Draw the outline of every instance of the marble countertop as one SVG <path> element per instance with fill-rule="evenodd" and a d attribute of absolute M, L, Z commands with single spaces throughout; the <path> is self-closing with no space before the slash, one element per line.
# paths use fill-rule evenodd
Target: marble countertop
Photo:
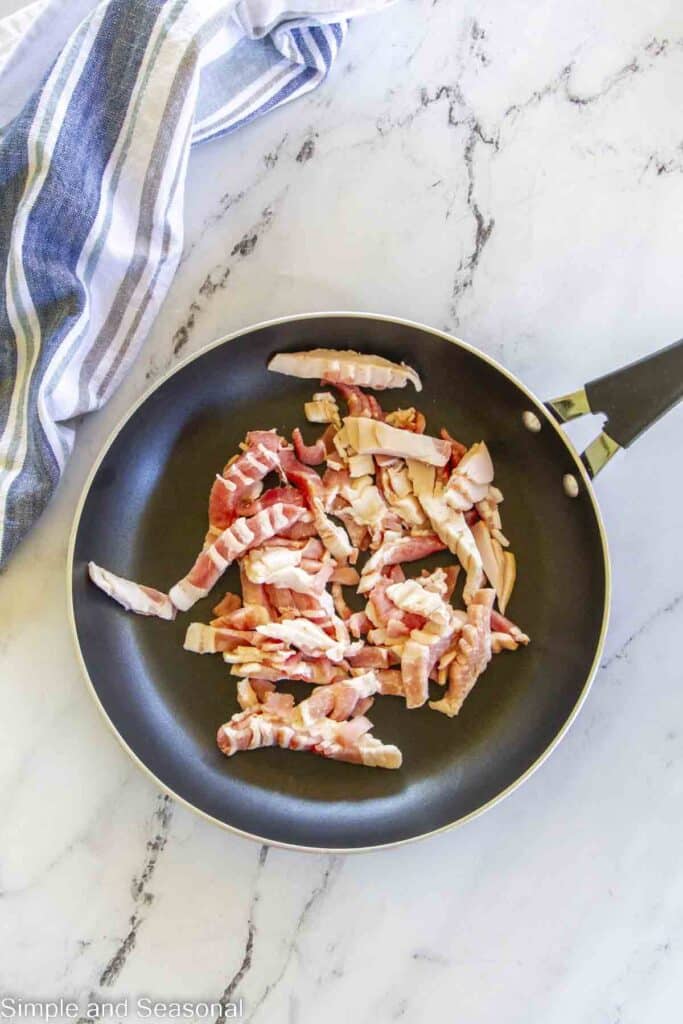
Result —
<path fill-rule="evenodd" d="M 683 706 L 677 636 L 683 625 L 679 542 L 681 409 L 669 415 L 629 452 L 615 458 L 596 484 L 609 535 L 614 570 L 613 614 L 604 659 L 581 716 L 546 765 L 504 803 L 460 829 L 408 847 L 346 858 L 271 850 L 219 830 L 163 795 L 131 764 L 90 700 L 76 661 L 66 616 L 65 559 L 74 508 L 93 459 L 115 423 L 152 380 L 216 336 L 269 317 L 314 309 L 356 309 L 400 315 L 453 331 L 498 359 L 548 398 L 683 335 L 681 272 L 683 10 L 667 0 L 647 4 L 405 0 L 383 15 L 354 25 L 332 77 L 317 93 L 193 154 L 188 178 L 186 250 L 176 281 L 136 366 L 110 404 L 84 424 L 58 496 L 0 580 L 0 677 L 3 725 L 0 749 L 0 995 L 216 999 L 225 994 L 244 998 L 245 1018 L 258 1024 L 457 1020 L 471 1024 L 630 1024 L 675 1020 L 683 997 Z M 593 422 L 572 431 L 586 442 L 597 430 Z"/>

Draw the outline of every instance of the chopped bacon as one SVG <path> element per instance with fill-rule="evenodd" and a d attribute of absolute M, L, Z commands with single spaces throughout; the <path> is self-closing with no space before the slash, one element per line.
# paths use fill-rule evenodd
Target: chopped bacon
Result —
<path fill-rule="evenodd" d="M 342 566 L 335 569 L 330 579 L 332 583 L 336 583 L 348 586 L 354 586 L 358 584 L 360 580 L 360 576 L 355 568 L 348 566 Z"/>
<path fill-rule="evenodd" d="M 362 571 L 360 584 L 358 588 L 358 593 L 367 593 L 375 585 L 378 575 L 384 567 L 406 562 L 422 559 L 436 552 L 444 550 L 446 544 L 435 534 L 429 534 L 421 536 L 397 536 L 393 534 L 387 536 L 383 543 L 365 565 Z"/>
<path fill-rule="evenodd" d="M 374 354 L 361 354 L 348 350 L 319 349 L 290 353 L 279 353 L 272 358 L 268 365 L 269 370 L 305 379 L 321 379 L 329 383 L 343 383 L 380 389 L 403 387 L 411 380 L 418 392 L 422 387 L 420 378 L 413 368 L 404 363 L 398 364 Z"/>
<path fill-rule="evenodd" d="M 426 421 L 424 415 L 413 407 L 405 409 L 398 409 L 386 415 L 385 420 L 392 426 L 411 431 L 420 434 L 424 433 L 426 428 Z"/>
<path fill-rule="evenodd" d="M 456 654 L 448 669 L 448 688 L 444 697 L 437 701 L 431 701 L 429 706 L 451 717 L 457 715 L 479 677 L 487 666 L 492 654 L 491 641 L 491 612 L 495 596 L 494 589 L 480 589 L 473 597 L 468 607 L 467 622 L 463 627 L 457 645 Z"/>
<path fill-rule="evenodd" d="M 430 681 L 444 688 L 442 698 L 429 706 L 453 717 L 496 652 L 515 650 L 530 640 L 504 613 L 516 580 L 517 566 L 502 530 L 499 508 L 504 496 L 493 484 L 493 464 L 485 441 L 466 448 L 443 427 L 438 437 L 429 435 L 424 414 L 413 406 L 385 413 L 375 396 L 360 387 L 421 386 L 413 369 L 375 357 L 323 349 L 274 357 L 270 368 L 299 377 L 317 376 L 334 386 L 349 408 L 343 420 L 332 391 L 316 394 L 304 407 L 308 421 L 326 424 L 323 435 L 307 446 L 300 429 L 293 429 L 291 445 L 274 430 L 249 432 L 212 487 L 205 545 L 189 573 L 166 594 L 117 577 L 90 563 L 90 576 L 104 591 L 132 611 L 171 618 L 207 594 L 231 563 L 238 563 L 242 593 L 226 593 L 214 607 L 210 623 L 191 622 L 184 637 L 186 651 L 220 654 L 234 677 L 238 712 L 218 731 L 217 742 L 224 753 L 275 745 L 352 763 L 393 768 L 401 765 L 401 751 L 374 738 L 367 714 L 378 694 L 401 696 L 409 709 L 428 701 Z M 449 549 L 466 572 L 462 597 L 467 611 L 451 605 L 460 566 L 451 564 L 407 578 L 402 565 Z M 303 681 L 315 689 L 298 705 L 291 694 L 275 689 L 279 681 Z M 364 611 L 352 611 L 342 587 L 353 587 L 367 600 Z M 361 550 L 371 551 L 360 574 L 354 566 Z M 280 484 L 264 491 L 264 480 L 276 471 Z"/>
<path fill-rule="evenodd" d="M 226 615 L 238 609 L 242 606 L 242 600 L 240 596 L 227 591 L 223 598 L 212 609 L 213 614 L 218 617 Z"/>
<path fill-rule="evenodd" d="M 324 509 L 324 489 L 321 479 L 313 469 L 301 463 L 290 450 L 281 453 L 280 460 L 282 468 L 288 480 L 300 489 L 309 508 L 313 515 L 318 534 L 323 543 L 337 561 L 345 563 L 352 552 L 352 546 L 343 528 L 333 523 L 327 516 Z"/>
<path fill-rule="evenodd" d="M 240 630 L 252 630 L 261 625 L 271 621 L 271 615 L 269 609 L 260 604 L 247 604 L 224 615 L 211 620 L 211 625 L 218 628 L 228 628 Z"/>
<path fill-rule="evenodd" d="M 88 572 L 92 582 L 126 609 L 142 615 L 154 616 L 171 621 L 175 616 L 176 610 L 169 596 L 157 590 L 120 577 L 102 568 L 92 561 L 88 565 Z"/>
<path fill-rule="evenodd" d="M 235 518 L 237 504 L 249 487 L 279 467 L 279 450 L 286 443 L 273 431 L 252 431 L 247 434 L 245 441 L 245 451 L 227 464 L 222 475 L 217 476 L 211 491 L 209 502 L 209 520 L 211 527 L 224 531 Z"/>
<path fill-rule="evenodd" d="M 402 762 L 401 754 L 397 747 L 383 744 L 370 735 L 371 723 L 357 712 L 361 701 L 366 708 L 369 697 L 377 692 L 379 683 L 373 672 L 314 690 L 310 697 L 295 706 L 289 694 L 267 693 L 263 703 L 239 712 L 218 730 L 217 743 L 222 752 L 229 756 L 239 751 L 267 746 L 279 746 L 291 749 L 312 751 L 326 757 L 373 767 L 398 768 Z"/>
<path fill-rule="evenodd" d="M 384 647 L 366 645 L 357 654 L 348 656 L 347 659 L 352 668 L 381 669 L 387 669 L 391 665 L 396 663 L 396 657 L 394 653 L 390 648 Z"/>
<path fill-rule="evenodd" d="M 383 695 L 398 696 L 405 697 L 405 690 L 401 671 L 397 669 L 385 669 L 376 671 L 379 682 L 379 693 Z"/>
<path fill-rule="evenodd" d="M 305 655 L 309 657 L 327 657 L 332 661 L 337 663 L 343 660 L 346 644 L 329 636 L 322 628 L 306 618 L 289 619 L 281 623 L 269 623 L 257 627 L 257 632 L 264 636 L 284 642 L 298 649 Z"/>
<path fill-rule="evenodd" d="M 527 646 L 530 641 L 529 637 L 516 625 L 510 620 L 503 615 L 492 609 L 491 616 L 491 629 L 497 632 L 508 634 L 519 644 Z"/>
<path fill-rule="evenodd" d="M 295 487 L 284 487 L 271 488 L 256 500 L 250 499 L 238 502 L 235 513 L 239 516 L 251 516 L 279 502 L 286 504 L 303 506 L 304 502 L 301 494 Z"/>
<path fill-rule="evenodd" d="M 246 650 L 239 653 L 239 657 L 233 657 L 233 652 L 226 652 L 224 656 L 232 666 L 231 673 L 236 676 L 242 676 L 254 679 L 260 678 L 275 682 L 285 679 L 304 682 L 316 685 L 326 685 L 336 682 L 347 673 L 344 664 L 336 664 L 323 657 L 308 659 L 295 652 L 288 652 L 288 657 L 280 658 L 255 648 L 258 657 Z M 254 661 L 244 660 L 249 657 L 254 657 Z"/>
<path fill-rule="evenodd" d="M 195 622 L 189 625 L 186 634 L 184 644 L 185 650 L 199 654 L 228 652 L 242 644 L 257 644 L 261 639 L 253 630 L 240 630 L 232 628 L 214 627 Z"/>
<path fill-rule="evenodd" d="M 236 519 L 218 538 L 214 543 L 200 554 L 190 572 L 172 588 L 168 595 L 178 610 L 187 610 L 202 597 L 206 596 L 231 563 L 251 548 L 262 544 L 300 518 L 303 511 L 300 507 L 278 503 L 252 517 Z"/>
<path fill-rule="evenodd" d="M 457 582 L 460 570 L 460 566 L 456 565 L 451 565 L 446 567 L 445 571 L 446 577 L 446 585 L 445 600 L 450 601 L 453 595 Z"/>
<path fill-rule="evenodd" d="M 451 470 L 455 469 L 467 450 L 467 447 L 455 439 L 443 426 L 440 431 L 441 438 L 449 442 L 451 446 L 451 453 L 449 463 Z"/>
<path fill-rule="evenodd" d="M 365 611 L 363 611 L 354 613 L 347 619 L 347 625 L 352 636 L 359 638 L 367 633 L 372 628 L 372 624 Z"/>
<path fill-rule="evenodd" d="M 349 679 L 315 689 L 311 695 L 298 705 L 298 714 L 301 721 L 307 726 L 318 719 L 328 717 L 338 721 L 343 721 L 351 716 L 359 701 L 378 692 L 378 679 L 373 671 Z"/>
<path fill-rule="evenodd" d="M 313 445 L 306 445 L 300 430 L 297 426 L 292 433 L 292 439 L 296 456 L 303 464 L 310 466 L 316 466 L 322 464 L 325 460 L 328 450 L 324 435 L 319 438 Z"/>
<path fill-rule="evenodd" d="M 358 387 L 337 382 L 330 381 L 338 390 L 346 402 L 351 416 L 363 416 L 379 420 L 384 420 L 383 410 L 374 395 L 367 394 Z"/>
<path fill-rule="evenodd" d="M 413 433 L 367 417 L 349 417 L 344 418 L 344 427 L 337 435 L 335 442 L 337 448 L 344 445 L 359 454 L 386 455 L 417 460 L 436 467 L 445 466 L 450 459 L 450 445 L 443 440 L 424 434 Z"/>
<path fill-rule="evenodd" d="M 444 494 L 446 502 L 455 510 L 464 512 L 471 508 L 475 503 L 483 501 L 486 497 L 494 475 L 493 464 L 487 447 L 484 442 L 476 442 L 462 457 L 448 479 Z"/>
<path fill-rule="evenodd" d="M 351 617 L 352 613 L 344 598 L 342 586 L 340 583 L 334 582 L 331 587 L 332 595 L 336 612 L 339 617 L 347 622 Z"/>

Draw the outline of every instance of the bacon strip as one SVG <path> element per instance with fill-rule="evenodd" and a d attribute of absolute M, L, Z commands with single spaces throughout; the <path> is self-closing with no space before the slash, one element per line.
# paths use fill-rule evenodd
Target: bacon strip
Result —
<path fill-rule="evenodd" d="M 277 469 L 279 465 L 279 449 L 286 443 L 273 431 L 253 431 L 248 433 L 245 440 L 246 450 L 240 455 L 226 465 L 221 476 L 217 476 L 211 491 L 209 502 L 209 521 L 212 528 L 224 530 L 229 526 L 235 517 L 237 504 L 246 491 L 257 481 L 261 480 L 270 472 Z"/>
<path fill-rule="evenodd" d="M 93 583 L 127 610 L 146 616 L 154 616 L 167 620 L 175 619 L 176 610 L 169 596 L 157 590 L 120 577 L 102 568 L 92 561 L 88 565 L 89 576 Z"/>
<path fill-rule="evenodd" d="M 302 516 L 303 510 L 297 506 L 278 503 L 252 517 L 236 519 L 232 525 L 222 532 L 216 541 L 200 554 L 190 572 L 168 592 L 172 602 L 180 610 L 187 610 L 201 598 L 206 596 L 230 564 L 253 547 L 261 545 L 270 538 L 290 526 Z"/>

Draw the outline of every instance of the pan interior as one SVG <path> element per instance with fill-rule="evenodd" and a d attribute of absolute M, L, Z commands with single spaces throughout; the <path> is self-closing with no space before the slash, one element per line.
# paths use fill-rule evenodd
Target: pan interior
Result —
<path fill-rule="evenodd" d="M 508 788 L 533 765 L 560 732 L 582 694 L 600 639 L 606 593 L 604 556 L 595 511 L 585 485 L 574 501 L 563 494 L 562 476 L 577 469 L 562 440 L 547 422 L 539 435 L 526 432 L 520 418 L 530 399 L 513 381 L 475 354 L 417 326 L 369 318 L 332 315 L 271 324 L 204 352 L 161 384 L 123 425 L 100 462 L 84 502 L 74 544 L 73 601 L 78 641 L 96 695 L 120 737 L 167 788 L 220 822 L 274 842 L 321 848 L 353 848 L 389 844 L 430 832 L 472 813 Z M 454 721 L 425 708 L 408 712 L 397 698 L 378 698 L 371 713 L 377 737 L 402 747 L 405 765 L 397 772 L 361 768 L 273 748 L 225 759 L 214 744 L 217 727 L 237 709 L 233 679 L 219 657 L 189 655 L 181 646 L 188 622 L 210 620 L 210 609 L 225 589 L 238 590 L 235 573 L 229 573 L 211 596 L 172 623 L 127 614 L 86 580 L 86 563 L 91 559 L 115 572 L 165 590 L 192 565 L 206 529 L 207 499 L 212 480 L 249 429 L 275 427 L 285 434 L 304 422 L 302 404 L 319 385 L 266 372 L 267 359 L 276 352 L 316 346 L 351 347 L 411 363 L 422 376 L 424 392 L 392 391 L 380 396 L 386 409 L 416 403 L 426 415 L 431 433 L 443 425 L 466 444 L 484 438 L 493 454 L 497 485 L 504 491 L 503 524 L 518 562 L 518 578 L 508 614 L 532 636 L 530 648 L 496 656 Z M 290 690 L 303 697 L 308 688 L 295 683 Z"/>

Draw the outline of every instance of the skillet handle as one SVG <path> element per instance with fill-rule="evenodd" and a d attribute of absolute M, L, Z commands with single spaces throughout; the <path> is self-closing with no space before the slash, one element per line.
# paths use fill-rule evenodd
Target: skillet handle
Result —
<path fill-rule="evenodd" d="M 546 406 L 561 423 L 588 413 L 604 413 L 607 418 L 602 432 L 588 447 L 581 456 L 590 476 L 595 477 L 614 454 L 621 448 L 627 447 L 683 398 L 683 339 L 648 356 L 590 382 L 578 391 L 547 402 Z"/>

